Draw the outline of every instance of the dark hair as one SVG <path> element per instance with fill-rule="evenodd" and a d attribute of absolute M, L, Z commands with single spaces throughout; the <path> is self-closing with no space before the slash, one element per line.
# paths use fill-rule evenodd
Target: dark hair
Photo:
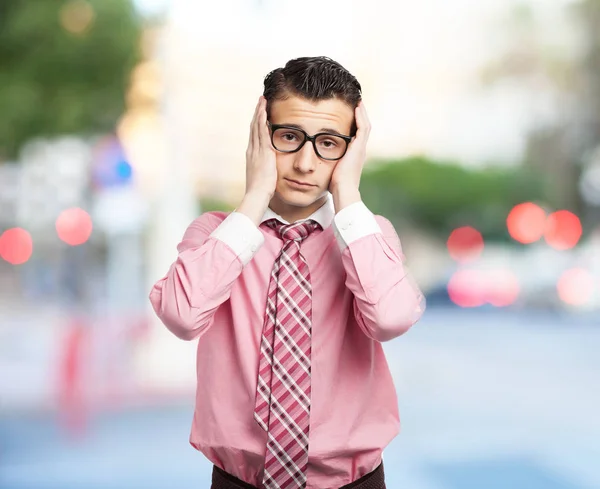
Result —
<path fill-rule="evenodd" d="M 354 109 L 361 100 L 361 86 L 356 78 L 341 65 L 328 57 L 321 56 L 319 57 L 303 57 L 289 60 L 283 68 L 278 68 L 270 72 L 264 79 L 264 90 L 263 94 L 267 101 L 267 110 L 270 115 L 270 105 L 275 100 L 283 100 L 292 95 L 298 96 L 311 101 L 317 101 L 337 98 L 344 102 Z"/>

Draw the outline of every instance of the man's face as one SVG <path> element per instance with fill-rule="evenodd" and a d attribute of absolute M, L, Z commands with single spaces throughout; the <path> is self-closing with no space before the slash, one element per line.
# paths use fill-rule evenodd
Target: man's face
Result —
<path fill-rule="evenodd" d="M 338 162 L 320 159 L 316 154 L 312 144 L 308 140 L 301 149 L 294 153 L 286 153 L 276 152 L 278 179 L 274 198 L 270 207 L 285 218 L 285 213 L 292 214 L 297 219 L 307 217 L 323 204 L 333 172 Z M 311 136 L 321 132 L 331 132 L 349 136 L 354 118 L 354 110 L 345 103 L 337 99 L 332 99 L 315 102 L 291 95 L 287 100 L 276 100 L 271 104 L 269 121 L 273 124 L 298 126 Z M 304 186 L 294 182 L 309 184 Z M 298 212 L 307 215 L 297 216 Z"/>

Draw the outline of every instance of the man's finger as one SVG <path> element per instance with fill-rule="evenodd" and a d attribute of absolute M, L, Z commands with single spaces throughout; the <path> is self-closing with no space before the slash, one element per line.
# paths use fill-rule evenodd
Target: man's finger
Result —
<path fill-rule="evenodd" d="M 357 127 L 356 134 L 354 140 L 362 140 L 364 136 L 365 131 L 363 115 L 361 108 L 361 103 L 355 108 L 355 113 L 356 129 Z"/>
<path fill-rule="evenodd" d="M 258 145 L 258 137 L 256 129 L 257 129 L 257 121 L 259 110 L 262 100 L 262 96 L 261 96 L 255 108 L 255 111 L 250 125 L 249 146 L 254 146 Z"/>
<path fill-rule="evenodd" d="M 361 101 L 357 107 L 355 111 L 356 124 L 357 126 L 356 139 L 361 141 L 365 144 L 369 136 L 371 127 L 363 102 Z"/>
<path fill-rule="evenodd" d="M 366 108 L 366 107 L 363 101 L 361 101 L 360 104 L 361 111 L 362 113 L 363 125 L 366 130 L 367 134 L 370 133 L 371 129 L 371 125 Z"/>
<path fill-rule="evenodd" d="M 267 124 L 266 101 L 264 98 L 261 102 L 258 114 L 258 125 L 257 129 L 259 141 L 259 145 L 269 145 L 269 134 Z"/>

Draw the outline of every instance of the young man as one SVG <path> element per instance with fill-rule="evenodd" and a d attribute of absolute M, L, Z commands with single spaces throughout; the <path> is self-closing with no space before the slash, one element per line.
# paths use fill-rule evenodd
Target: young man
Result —
<path fill-rule="evenodd" d="M 264 95 L 259 99 L 250 128 L 250 138 L 246 155 L 246 193 L 233 213 L 207 212 L 191 223 L 178 247 L 179 255 L 165 277 L 155 284 L 149 298 L 158 316 L 173 333 L 186 341 L 199 338 L 197 357 L 197 395 L 190 442 L 214 464 L 212 488 L 324 489 L 333 488 L 385 488 L 381 451 L 399 432 L 398 401 L 381 343 L 405 333 L 423 314 L 424 297 L 404 268 L 400 242 L 390 221 L 372 214 L 362 202 L 359 187 L 370 128 L 358 81 L 338 63 L 325 57 L 293 59 L 264 78 Z"/>

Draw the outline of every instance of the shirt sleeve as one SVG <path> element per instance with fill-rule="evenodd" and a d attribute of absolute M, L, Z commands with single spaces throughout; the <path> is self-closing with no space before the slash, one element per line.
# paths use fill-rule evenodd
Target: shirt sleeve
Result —
<path fill-rule="evenodd" d="M 363 237 L 377 233 L 381 233 L 381 229 L 373 214 L 361 200 L 348 206 L 338 212 L 334 218 L 334 233 L 341 251 L 343 252 L 346 247 L 351 243 Z"/>
<path fill-rule="evenodd" d="M 342 252 L 342 260 L 346 273 L 346 286 L 352 291 L 354 298 L 354 314 L 359 325 L 366 335 L 377 341 L 386 341 L 401 335 L 420 319 L 425 309 L 426 302 L 424 296 L 406 265 L 400 241 L 392 224 L 385 218 L 372 215 L 381 230 L 363 235 L 347 242 Z M 342 226 L 343 220 L 340 224 L 340 236 L 344 236 Z"/>
<path fill-rule="evenodd" d="M 236 212 L 232 212 L 211 234 L 211 236 L 225 243 L 236 255 L 241 261 L 244 266 L 247 265 L 264 242 L 264 236 L 248 216 L 242 213 Z"/>
<path fill-rule="evenodd" d="M 168 329 L 181 339 L 192 340 L 202 335 L 210 326 L 217 308 L 229 299 L 233 285 L 243 270 L 245 260 L 250 260 L 264 239 L 261 233 L 249 219 L 251 227 L 238 216 L 221 221 L 210 213 L 205 213 L 195 220 L 187 229 L 178 247 L 178 256 L 165 275 L 152 288 L 149 298 L 155 312 Z M 256 234 L 261 234 L 260 240 Z"/>

